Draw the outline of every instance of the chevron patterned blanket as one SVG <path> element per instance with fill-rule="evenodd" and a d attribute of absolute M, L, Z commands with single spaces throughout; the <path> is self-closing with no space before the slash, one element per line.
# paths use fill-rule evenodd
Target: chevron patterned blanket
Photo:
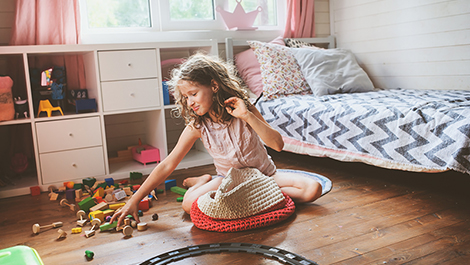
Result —
<path fill-rule="evenodd" d="M 316 97 L 309 95 L 287 97 L 266 101 L 258 101 L 257 107 L 268 123 L 281 133 L 284 139 L 286 151 L 314 156 L 329 157 L 342 161 L 361 162 L 385 168 L 413 171 L 434 172 L 453 170 L 470 174 L 470 91 L 392 89 L 361 93 L 339 94 Z"/>

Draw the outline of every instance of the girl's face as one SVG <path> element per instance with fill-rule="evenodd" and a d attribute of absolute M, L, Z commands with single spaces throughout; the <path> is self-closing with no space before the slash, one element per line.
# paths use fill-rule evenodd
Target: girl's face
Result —
<path fill-rule="evenodd" d="M 213 95 L 215 91 L 214 87 L 205 86 L 195 82 L 189 82 L 182 80 L 178 87 L 182 96 L 186 101 L 187 106 L 192 109 L 199 116 L 203 116 L 208 112 L 212 119 L 211 109 L 213 102 Z"/>

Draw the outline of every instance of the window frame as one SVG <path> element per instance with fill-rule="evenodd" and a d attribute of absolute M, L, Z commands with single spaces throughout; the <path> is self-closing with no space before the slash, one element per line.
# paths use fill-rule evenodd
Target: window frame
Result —
<path fill-rule="evenodd" d="M 215 20 L 205 21 L 177 21 L 171 21 L 169 15 L 169 0 L 149 0 L 150 5 L 151 25 L 149 28 L 130 27 L 110 28 L 88 28 L 88 22 L 86 6 L 86 0 L 79 0 L 79 5 L 81 17 L 81 34 L 82 43 L 105 43 L 128 42 L 156 41 L 163 38 L 172 40 L 217 38 L 222 40 L 226 37 L 248 36 L 252 35 L 267 38 L 279 36 L 284 31 L 286 15 L 286 0 L 276 0 L 277 14 L 277 26 L 258 26 L 257 31 L 239 31 L 227 30 L 225 25 L 219 12 L 215 11 Z M 214 0 L 214 7 L 220 6 L 225 9 L 225 4 L 227 0 Z M 154 14 L 165 14 L 161 16 Z"/>

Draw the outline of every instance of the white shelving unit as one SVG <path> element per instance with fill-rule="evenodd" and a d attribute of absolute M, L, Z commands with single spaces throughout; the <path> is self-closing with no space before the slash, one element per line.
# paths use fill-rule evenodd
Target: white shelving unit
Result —
<path fill-rule="evenodd" d="M 185 58 L 200 50 L 218 56 L 217 40 L 203 40 L 199 41 L 163 42 L 127 44 L 72 45 L 16 46 L 0 47 L 0 75 L 8 75 L 7 66 L 13 60 L 20 74 L 16 77 L 13 95 L 28 99 L 30 118 L 0 122 L 0 136 L 11 136 L 13 132 L 21 132 L 29 137 L 29 142 L 23 143 L 31 153 L 28 169 L 23 172 L 10 175 L 5 187 L 0 187 L 0 198 L 29 194 L 31 186 L 40 186 L 44 192 L 49 185 L 60 185 L 67 180 L 81 182 L 82 178 L 91 177 L 102 179 L 111 177 L 117 179 L 128 178 L 130 172 L 150 173 L 156 165 L 155 163 L 144 165 L 127 157 L 118 157 L 118 153 L 125 152 L 129 147 L 138 145 L 138 141 L 159 148 L 161 161 L 165 158 L 171 150 L 177 137 L 181 131 L 181 121 L 175 120 L 168 116 L 171 105 L 164 105 L 162 86 L 162 81 L 169 76 L 169 68 L 162 69 L 161 62 L 168 59 Z M 37 62 L 50 61 L 63 56 L 75 56 L 83 58 L 88 96 L 95 99 L 97 104 L 97 111 L 77 114 L 73 111 L 64 111 L 63 117 L 56 112 L 50 118 L 43 114 L 37 117 L 37 103 L 39 99 L 30 82 L 30 68 L 35 67 L 42 71 L 46 66 Z M 212 159 L 200 143 L 197 143 L 180 164 L 177 169 L 187 168 L 213 163 Z M 15 152 L 15 148 L 0 144 L 8 150 L 0 150 L 2 154 Z M 10 157 L 6 155 L 2 159 Z"/>

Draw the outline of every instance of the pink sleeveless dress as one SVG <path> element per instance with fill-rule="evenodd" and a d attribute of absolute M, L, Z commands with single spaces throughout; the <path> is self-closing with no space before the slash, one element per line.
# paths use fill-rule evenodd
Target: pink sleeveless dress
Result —
<path fill-rule="evenodd" d="M 215 123 L 207 119 L 204 121 L 199 129 L 201 132 L 201 139 L 206 149 L 213 158 L 218 175 L 225 177 L 229 169 L 233 167 L 239 169 L 249 167 L 256 168 L 266 175 L 271 176 L 276 172 L 276 168 L 272 160 L 258 135 L 243 119 L 234 118 L 226 124 Z"/>

